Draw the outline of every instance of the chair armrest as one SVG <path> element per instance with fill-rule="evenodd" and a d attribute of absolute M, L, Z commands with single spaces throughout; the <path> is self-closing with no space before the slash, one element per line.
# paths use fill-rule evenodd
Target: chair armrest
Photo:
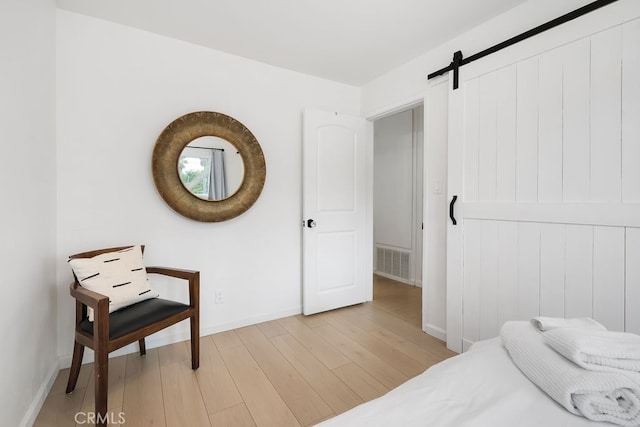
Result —
<path fill-rule="evenodd" d="M 199 271 L 164 267 L 151 266 L 146 268 L 147 273 L 159 274 L 181 279 L 188 280 L 189 286 L 189 296 L 190 306 L 199 312 L 199 295 L 200 273 Z"/>
<path fill-rule="evenodd" d="M 182 279 L 189 280 L 195 277 L 200 271 L 189 270 L 165 267 L 151 266 L 146 268 L 147 273 L 151 273 L 164 275 L 168 276 Z"/>
<path fill-rule="evenodd" d="M 109 322 L 109 297 L 99 293 L 78 286 L 74 282 L 70 284 L 70 293 L 72 297 L 76 299 L 76 326 L 86 317 L 86 310 L 85 306 L 91 307 L 94 311 L 94 332 L 94 338 L 104 341 L 108 340 Z"/>
<path fill-rule="evenodd" d="M 104 295 L 87 289 L 80 286 L 75 287 L 75 283 L 70 283 L 70 292 L 71 296 L 77 300 L 85 305 L 97 310 L 100 302 L 106 300 L 108 306 L 109 297 Z"/>

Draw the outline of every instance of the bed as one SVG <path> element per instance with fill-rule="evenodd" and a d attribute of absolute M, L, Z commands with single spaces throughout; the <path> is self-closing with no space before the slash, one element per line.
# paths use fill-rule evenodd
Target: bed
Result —
<path fill-rule="evenodd" d="M 612 426 L 613 424 L 590 421 L 585 418 L 571 414 L 525 377 L 511 359 L 500 338 L 495 338 L 475 343 L 468 351 L 438 364 L 379 398 L 363 404 L 320 424 L 321 427 L 342 426 L 486 426 L 553 427 Z"/>

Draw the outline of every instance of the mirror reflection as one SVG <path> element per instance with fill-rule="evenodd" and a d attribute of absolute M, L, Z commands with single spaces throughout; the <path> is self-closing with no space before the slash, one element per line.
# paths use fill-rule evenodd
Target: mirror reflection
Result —
<path fill-rule="evenodd" d="M 193 195 L 205 200 L 222 200 L 231 196 L 239 189 L 244 178 L 244 164 L 241 156 L 233 145 L 222 138 L 211 136 L 205 136 L 192 140 L 182 151 L 178 163 L 178 171 L 181 182 Z"/>

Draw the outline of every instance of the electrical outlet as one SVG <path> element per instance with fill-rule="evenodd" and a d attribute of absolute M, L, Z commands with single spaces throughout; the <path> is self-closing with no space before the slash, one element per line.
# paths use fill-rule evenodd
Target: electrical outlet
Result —
<path fill-rule="evenodd" d="M 223 291 L 221 290 L 215 290 L 215 294 L 214 292 L 215 298 L 215 304 L 223 304 L 224 302 Z"/>

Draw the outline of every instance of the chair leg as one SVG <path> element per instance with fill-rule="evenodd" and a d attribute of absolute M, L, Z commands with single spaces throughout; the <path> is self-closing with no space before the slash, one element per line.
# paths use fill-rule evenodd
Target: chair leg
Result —
<path fill-rule="evenodd" d="M 193 371 L 194 370 L 198 369 L 199 365 L 199 319 L 197 315 L 190 317 L 191 346 L 192 366 Z"/>
<path fill-rule="evenodd" d="M 81 367 L 83 357 L 84 349 L 84 345 L 82 345 L 75 340 L 72 361 L 66 392 L 68 395 L 74 391 L 77 381 Z"/>
<path fill-rule="evenodd" d="M 139 340 L 139 349 L 141 357 L 146 355 L 146 351 L 145 338 L 143 338 Z"/>
<path fill-rule="evenodd" d="M 102 426 L 106 426 L 108 417 L 107 410 L 108 384 L 108 352 L 103 349 L 95 350 L 95 360 L 94 364 L 95 376 L 95 403 L 96 425 Z"/>

